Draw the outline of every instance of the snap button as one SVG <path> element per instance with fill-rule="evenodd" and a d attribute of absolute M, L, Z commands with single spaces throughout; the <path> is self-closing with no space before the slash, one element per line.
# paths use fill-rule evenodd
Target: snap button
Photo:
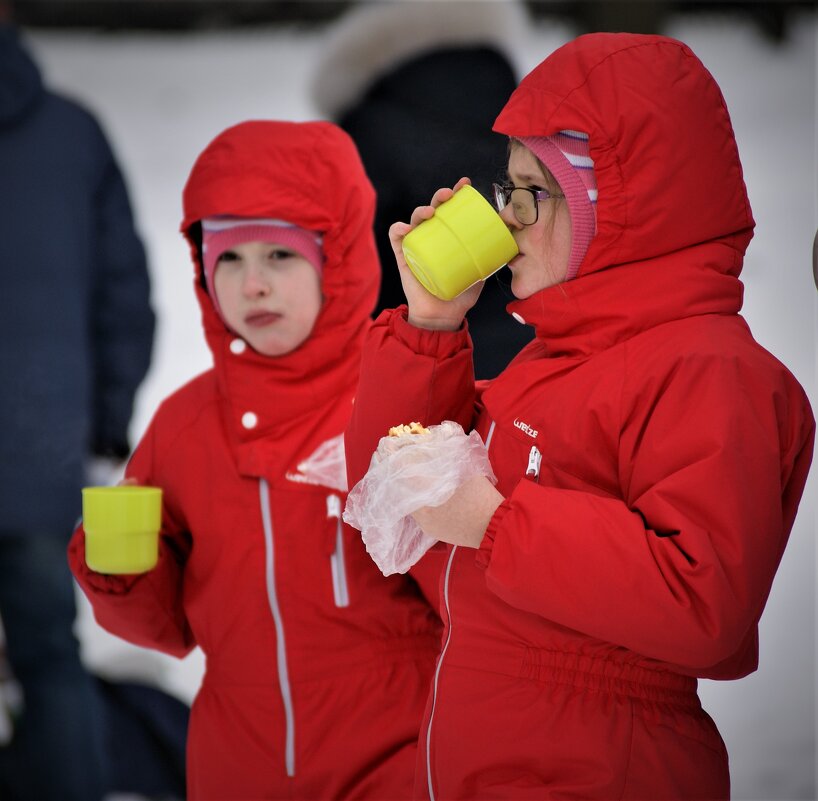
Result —
<path fill-rule="evenodd" d="M 239 338 L 234 338 L 230 343 L 229 348 L 232 353 L 238 355 L 243 353 L 246 349 L 246 343 L 243 339 Z"/>
<path fill-rule="evenodd" d="M 244 428 L 250 429 L 254 428 L 258 422 L 258 418 L 256 414 L 252 412 L 245 412 L 242 416 L 241 421 Z"/>

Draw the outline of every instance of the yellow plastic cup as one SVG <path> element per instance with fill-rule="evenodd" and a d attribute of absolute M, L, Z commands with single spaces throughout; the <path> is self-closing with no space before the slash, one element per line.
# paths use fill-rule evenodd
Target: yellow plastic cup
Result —
<path fill-rule="evenodd" d="M 497 212 L 486 199 L 470 185 L 464 185 L 449 200 L 437 207 L 433 217 L 423 222 L 407 234 L 403 241 L 403 252 L 409 267 L 421 284 L 432 294 L 444 300 L 452 299 L 477 282 L 485 279 L 501 268 L 519 252 L 513 237 Z"/>
<path fill-rule="evenodd" d="M 86 536 L 86 563 L 93 571 L 109 574 L 126 574 L 150 571 L 158 562 L 158 536 L 161 526 L 161 508 L 162 490 L 156 487 L 124 485 L 120 486 L 89 487 L 82 489 L 83 507 L 83 526 Z"/>

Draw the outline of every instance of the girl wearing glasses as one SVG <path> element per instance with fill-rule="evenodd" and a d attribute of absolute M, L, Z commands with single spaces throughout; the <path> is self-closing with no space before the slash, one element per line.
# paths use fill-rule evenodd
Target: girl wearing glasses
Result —
<path fill-rule="evenodd" d="M 362 343 L 377 294 L 379 269 L 372 230 L 375 196 L 350 137 L 330 123 L 257 121 L 235 125 L 216 137 L 196 160 L 184 190 L 182 230 L 192 248 L 196 293 L 215 366 L 177 391 L 161 405 L 126 469 L 130 481 L 163 488 L 164 517 L 158 566 L 148 573 L 118 577 L 95 573 L 85 564 L 83 528 L 76 531 L 70 548 L 70 564 L 101 625 L 129 641 L 183 658 L 197 645 L 206 653 L 206 673 L 191 712 L 187 753 L 187 798 L 238 801 L 270 799 L 405 799 L 411 797 L 419 727 L 439 639 L 439 618 L 408 576 L 383 577 L 366 552 L 359 536 L 340 520 L 346 489 L 342 435 L 352 407 Z"/>
<path fill-rule="evenodd" d="M 508 179 L 495 189 L 499 210 L 521 251 L 508 265 L 514 297 L 507 310 L 537 334 L 496 380 L 474 384 L 465 314 L 479 297 L 479 284 L 447 303 L 427 293 L 407 268 L 400 248 L 403 237 L 460 187 L 444 188 L 390 232 L 408 304 L 380 315 L 365 344 L 360 385 L 347 440 L 351 484 L 362 478 L 380 436 L 394 423 L 415 419 L 428 426 L 448 419 L 481 433 L 499 483 L 473 478 L 440 507 L 419 509 L 413 517 L 448 552 L 441 578 L 444 636 L 421 734 L 416 793 L 430 799 L 725 799 L 729 797 L 728 759 L 722 739 L 697 696 L 697 678 L 736 679 L 757 669 L 757 625 L 793 523 L 811 460 L 815 424 L 805 393 L 787 369 L 754 341 L 741 315 L 741 265 L 754 226 L 731 124 L 719 88 L 688 46 L 666 37 L 591 33 L 561 47 L 524 79 L 497 119 L 494 130 L 509 137 Z"/>

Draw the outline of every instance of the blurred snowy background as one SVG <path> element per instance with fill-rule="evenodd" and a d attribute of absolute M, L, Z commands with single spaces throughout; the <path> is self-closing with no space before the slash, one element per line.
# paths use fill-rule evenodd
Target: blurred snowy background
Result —
<path fill-rule="evenodd" d="M 159 326 L 151 371 L 141 390 L 132 427 L 132 441 L 137 441 L 161 398 L 210 364 L 191 287 L 192 269 L 178 226 L 181 216 L 181 190 L 195 156 L 214 135 L 227 126 L 247 118 L 315 119 L 307 87 L 332 20 L 308 26 L 293 23 L 217 30 L 134 32 L 24 27 L 25 37 L 51 86 L 84 102 L 96 112 L 111 138 L 129 183 L 137 221 L 148 251 Z M 802 7 L 790 15 L 786 36 L 778 42 L 750 19 L 726 12 L 667 17 L 662 32 L 688 42 L 719 82 L 731 112 L 757 226 L 744 268 L 745 314 L 757 339 L 792 369 L 818 409 L 816 342 L 818 338 L 818 298 L 811 274 L 811 248 L 818 221 L 816 210 L 816 48 L 818 33 L 815 10 Z M 702 701 L 722 731 L 730 754 L 735 799 L 816 799 L 815 572 L 817 466 L 813 473 L 761 625 L 760 671 L 736 683 L 701 682 Z M 181 662 L 129 646 L 99 630 L 83 601 L 79 630 L 88 664 L 103 676 L 146 678 L 188 702 L 195 694 L 204 664 L 198 651 Z M 512 52 L 520 77 L 577 32 L 568 19 L 536 17 Z"/>

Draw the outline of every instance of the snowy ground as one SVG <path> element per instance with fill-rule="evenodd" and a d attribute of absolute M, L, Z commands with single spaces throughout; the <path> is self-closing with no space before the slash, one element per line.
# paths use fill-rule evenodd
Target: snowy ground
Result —
<path fill-rule="evenodd" d="M 28 39 L 51 84 L 84 101 L 96 111 L 112 139 L 130 183 L 137 219 L 149 252 L 159 326 L 153 366 L 139 396 L 132 433 L 137 440 L 160 399 L 210 363 L 190 285 L 192 274 L 185 246 L 177 233 L 182 185 L 197 153 L 220 129 L 246 118 L 310 119 L 316 116 L 305 89 L 325 32 L 274 28 L 238 33 L 108 35 L 86 32 L 29 32 Z M 733 119 L 757 225 L 744 270 L 746 289 L 745 314 L 758 340 L 790 367 L 818 406 L 815 345 L 818 338 L 818 298 L 811 277 L 811 246 L 816 227 L 816 16 L 806 12 L 796 20 L 791 41 L 782 48 L 766 42 L 754 26 L 735 17 L 675 18 L 665 32 L 689 43 L 720 82 Z M 760 671 L 742 681 L 727 683 L 702 682 L 702 700 L 720 727 L 730 752 L 735 799 L 815 799 L 815 501 L 818 482 L 816 467 L 762 621 Z M 110 675 L 149 677 L 187 701 L 194 696 L 204 664 L 199 652 L 180 662 L 133 648 L 99 631 L 84 606 L 79 628 L 89 664 Z M 564 24 L 552 21 L 534 26 L 514 52 L 521 75 L 574 34 Z"/>

